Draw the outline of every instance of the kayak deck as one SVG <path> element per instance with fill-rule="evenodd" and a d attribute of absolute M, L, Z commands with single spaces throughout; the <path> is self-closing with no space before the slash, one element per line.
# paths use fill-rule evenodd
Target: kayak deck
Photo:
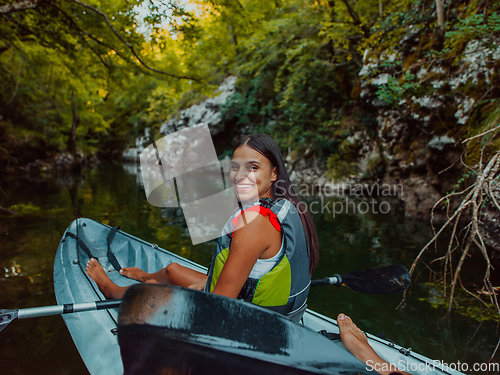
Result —
<path fill-rule="evenodd" d="M 57 250 L 54 266 L 54 288 L 58 304 L 98 301 L 106 299 L 92 279 L 86 274 L 85 269 L 89 256 L 84 252 L 75 239 L 65 234 L 69 232 L 78 237 L 89 249 L 92 255 L 97 258 L 112 281 L 120 286 L 130 286 L 139 282 L 122 276 L 107 259 L 109 226 L 97 222 L 93 220 L 80 218 L 72 222 L 66 231 Z M 117 334 L 118 313 L 116 309 L 68 314 L 62 316 L 83 360 L 91 374 L 124 374 Z M 117 231 L 110 246 L 121 267 L 138 267 L 148 272 L 155 272 L 171 263 L 175 262 L 203 273 L 207 272 L 206 268 L 161 248 L 121 231 Z M 421 374 L 447 374 L 454 375 L 463 373 L 442 367 L 437 362 L 401 347 L 389 341 L 367 334 L 370 344 L 381 357 L 391 363 L 404 366 L 410 373 Z M 338 327 L 335 320 L 308 309 L 304 314 L 303 325 L 317 332 L 321 330 L 338 333 Z M 340 340 L 330 342 L 340 348 L 345 348 Z M 315 334 L 322 339 L 321 335 Z"/>

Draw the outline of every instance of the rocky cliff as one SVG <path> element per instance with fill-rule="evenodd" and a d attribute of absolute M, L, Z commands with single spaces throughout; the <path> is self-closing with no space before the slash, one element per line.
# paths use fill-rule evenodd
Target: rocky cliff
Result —
<path fill-rule="evenodd" d="M 421 30 L 416 30 L 400 43 L 399 48 L 380 52 L 367 51 L 364 56 L 364 64 L 359 73 L 359 101 L 370 108 L 376 114 L 378 134 L 369 141 L 372 146 L 360 152 L 360 160 L 369 156 L 375 146 L 380 150 L 378 155 L 384 162 L 383 181 L 390 183 L 402 183 L 405 188 L 400 197 L 405 203 L 407 214 L 427 218 L 435 202 L 446 193 L 451 191 L 464 174 L 468 172 L 467 168 L 478 168 L 481 154 L 477 140 L 465 144 L 461 141 L 473 134 L 477 128 L 491 126 L 498 115 L 498 105 L 494 105 L 498 90 L 498 69 L 500 65 L 499 40 L 492 40 L 487 48 L 481 40 L 472 40 L 465 45 L 461 56 L 453 61 L 426 57 L 422 44 L 429 42 L 429 37 Z M 484 149 L 484 157 L 499 146 L 497 140 Z M 359 169 L 363 172 L 362 162 Z"/>

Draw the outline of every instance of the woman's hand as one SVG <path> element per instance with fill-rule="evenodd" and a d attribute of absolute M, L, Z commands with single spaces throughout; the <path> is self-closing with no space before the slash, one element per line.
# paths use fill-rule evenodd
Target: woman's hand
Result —
<path fill-rule="evenodd" d="M 188 288 L 198 290 L 203 291 L 207 280 L 207 277 L 206 277 L 201 280 L 195 283 L 188 286 Z"/>

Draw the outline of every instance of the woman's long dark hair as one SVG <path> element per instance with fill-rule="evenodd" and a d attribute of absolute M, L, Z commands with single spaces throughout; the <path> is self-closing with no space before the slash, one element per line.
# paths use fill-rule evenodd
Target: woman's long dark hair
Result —
<path fill-rule="evenodd" d="M 272 168 L 277 167 L 277 179 L 272 186 L 272 195 L 274 199 L 279 200 L 285 198 L 290 201 L 296 206 L 299 213 L 307 240 L 310 262 L 310 275 L 312 273 L 317 264 L 319 257 L 319 244 L 316 230 L 311 217 L 307 209 L 301 209 L 300 200 L 294 190 L 289 178 L 282 155 L 275 141 L 270 136 L 263 134 L 254 134 L 241 137 L 236 140 L 233 152 L 239 147 L 244 145 L 248 146 L 263 155 L 270 161 Z M 303 203 L 302 206 L 307 207 Z"/>

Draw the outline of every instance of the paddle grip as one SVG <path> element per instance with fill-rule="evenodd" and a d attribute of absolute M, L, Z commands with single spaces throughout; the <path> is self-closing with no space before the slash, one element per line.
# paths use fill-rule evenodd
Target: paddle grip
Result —
<path fill-rule="evenodd" d="M 342 283 L 342 279 L 341 275 L 337 274 L 332 277 L 328 277 L 320 279 L 316 279 L 311 281 L 311 286 L 330 285 L 340 286 Z"/>
<path fill-rule="evenodd" d="M 59 315 L 64 313 L 65 305 L 54 305 L 56 306 L 51 306 L 37 307 L 31 308 L 19 309 L 18 314 L 18 319 L 24 319 L 36 317 L 48 316 L 55 315 Z"/>
<path fill-rule="evenodd" d="M 107 309 L 116 308 L 120 306 L 121 301 L 122 300 L 116 299 L 112 300 L 98 301 L 96 303 L 96 309 L 98 310 Z"/>

